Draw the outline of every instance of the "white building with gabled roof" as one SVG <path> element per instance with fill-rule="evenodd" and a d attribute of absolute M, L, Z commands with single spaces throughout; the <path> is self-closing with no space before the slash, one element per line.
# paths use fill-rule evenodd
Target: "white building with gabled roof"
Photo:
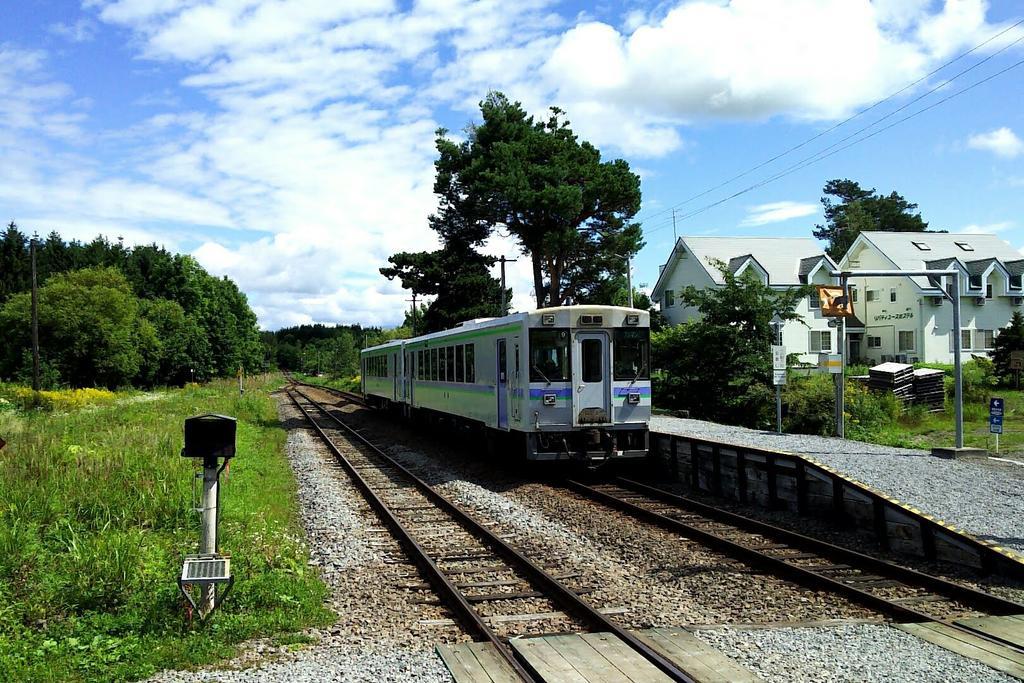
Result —
<path fill-rule="evenodd" d="M 910 232 L 862 232 L 838 264 L 842 270 L 886 270 L 955 269 L 960 271 L 962 359 L 989 353 L 1000 330 L 1007 325 L 1012 314 L 1024 305 L 1022 282 L 1024 256 L 1005 241 L 993 235 Z M 930 278 L 905 276 L 886 278 L 851 278 L 849 282 L 855 311 L 864 324 L 864 332 L 848 335 L 849 356 L 872 362 L 896 361 L 953 363 L 952 306 L 942 295 L 942 288 L 951 291 L 951 283 Z"/>
<path fill-rule="evenodd" d="M 679 294 L 689 285 L 700 289 L 720 287 L 725 284 L 722 274 L 714 264 L 716 260 L 725 263 L 732 273 L 738 275 L 751 270 L 767 285 L 779 291 L 807 284 L 833 284 L 837 281 L 829 274 L 836 266 L 814 238 L 770 237 L 727 237 L 686 236 L 678 238 L 667 262 L 663 265 L 652 292 L 652 299 L 660 304 L 660 310 L 672 325 L 701 317 L 698 309 L 684 305 Z M 817 296 L 808 296 L 801 301 L 796 310 L 802 321 L 789 321 L 783 329 L 783 342 L 789 354 L 800 354 L 800 361 L 816 363 L 818 352 L 837 352 L 836 330 L 828 326 L 828 319 L 821 316 Z"/>

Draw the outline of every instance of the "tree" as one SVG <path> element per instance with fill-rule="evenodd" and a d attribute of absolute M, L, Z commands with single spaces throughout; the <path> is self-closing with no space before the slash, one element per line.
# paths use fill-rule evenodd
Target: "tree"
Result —
<path fill-rule="evenodd" d="M 736 277 L 723 263 L 718 262 L 725 284 L 719 287 L 700 290 L 690 286 L 683 290 L 680 297 L 685 304 L 699 309 L 702 317 L 677 326 L 672 326 L 652 335 L 652 349 L 656 374 L 656 402 L 662 406 L 688 410 L 696 417 L 727 423 L 758 427 L 768 426 L 772 412 L 771 365 L 770 347 L 773 342 L 772 317 L 777 314 L 786 320 L 800 319 L 795 312 L 796 305 L 809 291 L 805 286 L 778 292 L 765 284 L 750 269 Z"/>
<path fill-rule="evenodd" d="M 83 270 L 54 276 L 39 290 L 39 316 L 41 349 L 47 363 L 56 369 L 62 382 L 77 386 L 101 385 L 113 388 L 128 384 L 138 375 L 142 358 L 139 348 L 151 348 L 149 331 L 139 324 L 138 305 L 124 276 L 113 268 Z M 0 346 L 6 351 L 0 359 L 0 374 L 16 375 L 25 348 L 29 345 L 30 323 L 30 296 L 25 292 L 11 297 L 0 310 Z"/>
<path fill-rule="evenodd" d="M 480 104 L 483 123 L 470 127 L 465 142 L 449 141 L 444 130 L 438 131 L 437 181 L 435 188 L 454 188 L 461 200 L 452 205 L 464 224 L 492 229 L 500 225 L 518 239 L 522 251 L 531 261 L 537 307 L 558 306 L 586 295 L 610 274 L 621 272 L 623 259 L 636 253 L 642 246 L 640 226 L 629 222 L 640 208 L 640 181 L 624 160 L 602 161 L 600 151 L 588 142 L 578 140 L 559 108 L 552 108 L 548 119 L 536 122 L 517 102 L 510 102 L 502 93 L 492 92 Z"/>
<path fill-rule="evenodd" d="M 1011 352 L 1016 351 L 1024 351 L 1024 317 L 1019 311 L 1015 311 L 1012 315 L 1008 326 L 1000 331 L 994 342 L 992 357 L 995 373 L 1001 382 L 1007 382 L 1015 378 L 1017 372 L 1010 369 Z"/>
<path fill-rule="evenodd" d="M 212 372 L 212 361 L 206 335 L 196 320 L 186 314 L 183 308 L 176 302 L 163 299 L 142 300 L 140 310 L 143 320 L 151 326 L 158 342 L 151 359 L 152 370 L 142 383 L 153 384 L 183 385 L 191 379 L 193 372 L 198 376 L 209 376 Z"/>
<path fill-rule="evenodd" d="M 0 303 L 6 301 L 12 294 L 27 289 L 30 285 L 29 241 L 27 237 L 20 231 L 15 223 L 11 220 L 0 239 Z"/>
<path fill-rule="evenodd" d="M 886 196 L 877 194 L 874 188 L 865 191 L 857 182 L 847 179 L 832 179 L 825 184 L 821 201 L 824 208 L 825 225 L 817 224 L 813 232 L 814 237 L 828 242 L 827 253 L 837 261 L 843 256 L 861 231 L 926 232 L 929 225 L 915 211 L 919 205 L 909 202 L 895 191 Z"/>

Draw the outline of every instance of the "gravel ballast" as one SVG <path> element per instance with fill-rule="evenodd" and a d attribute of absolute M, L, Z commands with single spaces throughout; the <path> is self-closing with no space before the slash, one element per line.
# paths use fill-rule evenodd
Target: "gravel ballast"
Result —
<path fill-rule="evenodd" d="M 333 626 L 304 632 L 315 643 L 298 651 L 262 640 L 248 642 L 242 646 L 243 655 L 214 670 L 186 671 L 165 671 L 148 680 L 159 683 L 279 681 L 283 683 L 410 681 L 449 683 L 453 680 L 434 648 L 435 643 L 466 640 L 458 626 L 425 626 L 421 621 L 443 619 L 451 615 L 439 606 L 412 602 L 419 594 L 397 586 L 423 581 L 414 567 L 407 562 L 399 544 L 384 527 L 314 433 L 306 426 L 296 429 L 302 416 L 285 398 L 280 407 L 281 418 L 290 424 L 286 452 L 296 477 L 300 512 L 310 552 L 310 565 L 316 568 L 331 590 L 328 605 L 340 617 Z"/>
<path fill-rule="evenodd" d="M 651 431 L 681 435 L 803 454 L 913 506 L 982 538 L 1024 554 L 1024 497 L 1021 492 L 1024 481 L 1024 468 L 1014 464 L 995 461 L 978 462 L 943 459 L 931 456 L 928 451 L 888 447 L 832 437 L 767 432 L 691 419 L 653 416 L 650 425 Z"/>
<path fill-rule="evenodd" d="M 884 625 L 853 624 L 826 628 L 797 628 L 741 630 L 733 629 L 697 630 L 695 635 L 752 670 L 769 683 L 824 683 L 839 682 L 864 683 L 904 681 L 918 683 L 1012 683 L 1015 679 L 976 661 L 962 657 L 895 628 Z"/>

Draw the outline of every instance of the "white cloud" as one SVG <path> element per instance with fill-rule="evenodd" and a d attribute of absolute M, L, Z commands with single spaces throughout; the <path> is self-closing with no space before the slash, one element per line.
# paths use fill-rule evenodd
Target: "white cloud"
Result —
<path fill-rule="evenodd" d="M 820 208 L 814 203 L 802 203 L 791 201 L 779 201 L 750 207 L 746 218 L 739 224 L 743 226 L 758 226 L 781 222 L 792 219 L 816 214 Z"/>
<path fill-rule="evenodd" d="M 1015 221 L 1001 221 L 985 224 L 972 224 L 965 226 L 957 232 L 967 234 L 995 234 L 1007 231 L 1015 226 Z"/>
<path fill-rule="evenodd" d="M 988 151 L 1005 158 L 1013 158 L 1024 153 L 1024 142 L 1009 127 L 1002 127 L 985 133 L 973 135 L 967 141 L 968 147 L 979 150 Z"/>
<path fill-rule="evenodd" d="M 49 31 L 53 34 L 66 39 L 72 42 L 79 43 L 92 41 L 95 37 L 98 27 L 94 21 L 86 18 L 81 18 L 72 23 L 57 23 L 49 25 Z"/>

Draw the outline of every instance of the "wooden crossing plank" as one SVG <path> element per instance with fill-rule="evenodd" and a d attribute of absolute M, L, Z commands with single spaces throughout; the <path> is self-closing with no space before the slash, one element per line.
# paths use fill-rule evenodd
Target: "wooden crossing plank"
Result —
<path fill-rule="evenodd" d="M 1015 644 L 1024 648 L 1024 623 L 1020 619 L 1020 614 L 1011 616 L 996 616 L 958 619 L 956 623 L 981 631 L 992 636 Z"/>
<path fill-rule="evenodd" d="M 521 683 L 521 679 L 503 658 L 496 652 L 494 647 L 491 643 L 483 642 L 468 643 L 468 648 L 476 657 L 479 663 L 484 667 L 493 683 Z"/>
<path fill-rule="evenodd" d="M 624 674 L 626 680 L 636 683 L 659 683 L 670 680 L 667 675 L 663 673 L 641 655 L 611 633 L 589 633 L 579 636 L 589 645 Z"/>
<path fill-rule="evenodd" d="M 632 680 L 624 675 L 622 671 L 577 634 L 565 634 L 567 635 L 548 636 L 543 639 L 580 673 L 590 683 L 621 683 Z"/>
<path fill-rule="evenodd" d="M 492 679 L 475 655 L 463 645 L 437 645 L 436 649 L 457 683 L 492 683 Z"/>
<path fill-rule="evenodd" d="M 541 677 L 547 683 L 588 683 L 587 679 L 549 643 L 543 638 L 515 638 L 509 641 L 512 646 L 529 664 Z"/>
<path fill-rule="evenodd" d="M 648 642 L 651 646 L 676 663 L 701 683 L 763 683 L 760 678 L 713 647 L 705 643 L 684 629 L 672 628 L 640 630 L 637 635 Z"/>
<path fill-rule="evenodd" d="M 931 643 L 956 653 L 979 661 L 990 667 L 1015 677 L 1024 679 L 1024 657 L 1010 649 L 952 628 L 943 624 L 929 623 L 912 624 L 897 624 L 896 627 Z"/>

